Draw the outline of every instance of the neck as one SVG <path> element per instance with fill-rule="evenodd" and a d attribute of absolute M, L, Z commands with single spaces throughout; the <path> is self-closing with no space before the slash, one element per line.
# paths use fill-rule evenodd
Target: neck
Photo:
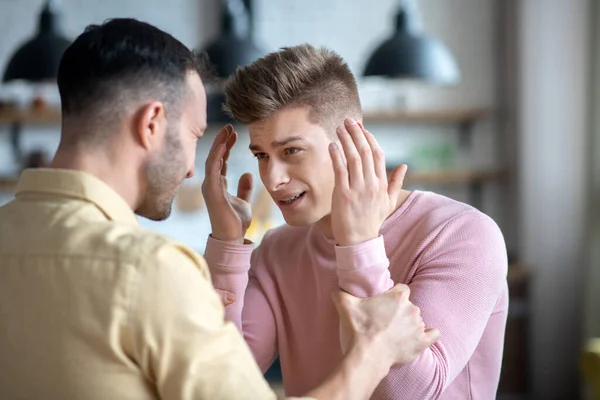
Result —
<path fill-rule="evenodd" d="M 323 235 L 327 238 L 332 240 L 334 239 L 332 229 L 331 218 L 331 214 L 328 214 L 316 223 L 317 227 Z M 401 190 L 399 195 L 395 206 L 391 213 L 390 213 L 386 219 L 388 218 L 400 208 L 408 198 L 412 192 L 405 190 Z"/>
<path fill-rule="evenodd" d="M 98 178 L 104 182 L 123 198 L 132 209 L 136 210 L 139 199 L 139 182 L 136 175 L 130 174 L 126 174 L 122 171 L 132 170 L 130 164 L 125 165 L 124 160 L 119 159 L 119 154 L 123 154 L 123 151 L 108 151 L 100 145 L 93 149 L 81 144 L 73 144 L 67 145 L 61 142 L 57 151 L 50 165 L 51 168 L 76 170 L 88 173 Z"/>
<path fill-rule="evenodd" d="M 316 222 L 317 227 L 322 234 L 328 239 L 332 240 L 334 239 L 332 229 L 331 218 L 331 214 L 328 214 L 320 220 Z"/>

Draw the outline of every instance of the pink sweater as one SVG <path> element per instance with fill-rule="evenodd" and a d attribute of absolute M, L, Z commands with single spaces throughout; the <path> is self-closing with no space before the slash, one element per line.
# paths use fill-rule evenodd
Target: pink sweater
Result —
<path fill-rule="evenodd" d="M 226 317 L 239 326 L 261 369 L 265 372 L 279 354 L 286 395 L 302 395 L 322 382 L 342 357 L 339 336 L 339 319 L 329 294 L 340 287 L 355 296 L 366 297 L 382 293 L 397 283 L 407 283 L 411 289 L 411 301 L 420 307 L 425 324 L 440 329 L 441 339 L 408 365 L 392 369 L 372 398 L 417 400 L 438 399 L 459 399 L 487 400 L 495 398 L 500 373 L 508 303 L 506 250 L 502 234 L 493 220 L 472 207 L 430 192 L 414 191 L 396 212 L 385 221 L 379 238 L 354 246 L 340 247 L 324 237 L 314 226 L 300 227 L 283 226 L 267 233 L 259 247 L 253 253 L 253 245 L 231 245 L 209 238 L 205 254 L 211 270 L 214 287 L 235 292 L 238 301 L 226 308 Z"/>

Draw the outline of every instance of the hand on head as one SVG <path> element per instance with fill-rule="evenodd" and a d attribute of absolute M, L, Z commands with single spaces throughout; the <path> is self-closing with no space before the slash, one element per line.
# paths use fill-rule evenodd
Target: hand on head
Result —
<path fill-rule="evenodd" d="M 377 237 L 381 226 L 387 217 L 395 210 L 401 191 L 403 182 L 407 169 L 406 165 L 401 165 L 393 171 L 389 180 L 387 174 L 384 153 L 373 135 L 358 122 L 352 119 L 346 119 L 344 124 L 337 128 L 339 143 L 331 143 L 330 152 L 335 173 L 335 187 L 333 192 L 331 217 L 333 234 L 337 244 L 346 246 L 360 243 Z"/>
<path fill-rule="evenodd" d="M 238 185 L 237 197 L 228 193 L 226 176 L 228 156 L 237 139 L 237 134 L 231 125 L 227 125 L 217 135 L 210 150 L 205 166 L 205 179 L 202 185 L 202 191 L 209 215 L 213 237 L 219 240 L 243 244 L 245 234 L 251 222 L 251 207 L 250 202 L 252 194 L 253 184 L 252 174 L 248 173 L 241 176 Z"/>

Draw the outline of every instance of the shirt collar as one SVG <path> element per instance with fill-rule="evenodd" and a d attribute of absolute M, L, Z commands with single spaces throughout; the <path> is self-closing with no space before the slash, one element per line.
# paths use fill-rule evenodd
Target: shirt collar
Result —
<path fill-rule="evenodd" d="M 132 209 L 119 194 L 106 183 L 90 173 L 76 170 L 41 168 L 24 170 L 17 185 L 16 192 L 16 197 L 28 194 L 48 194 L 80 199 L 93 203 L 106 215 L 109 220 L 134 225 L 138 225 L 137 219 Z"/>

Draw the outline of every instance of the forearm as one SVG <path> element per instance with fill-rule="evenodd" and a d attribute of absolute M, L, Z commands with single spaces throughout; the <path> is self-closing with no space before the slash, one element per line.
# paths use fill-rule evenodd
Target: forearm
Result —
<path fill-rule="evenodd" d="M 336 247 L 336 254 L 338 281 L 341 289 L 357 297 L 366 298 L 381 294 L 391 289 L 394 285 L 389 272 L 389 261 L 385 249 L 384 240 L 382 236 L 353 246 L 340 246 Z"/>
<path fill-rule="evenodd" d="M 338 366 L 321 385 L 309 392 L 307 396 L 315 398 L 319 400 L 351 400 L 368 399 L 372 394 L 381 380 L 386 376 L 391 366 L 382 360 L 381 354 L 375 354 L 370 348 L 368 343 L 355 342 L 349 349 Z"/>
<path fill-rule="evenodd" d="M 230 293 L 232 297 L 233 303 L 225 307 L 225 318 L 230 321 L 234 322 L 240 331 L 242 330 L 242 312 L 244 304 L 245 293 L 248 285 L 248 274 L 251 264 L 251 256 L 253 248 L 253 244 L 233 244 L 217 240 L 209 236 L 204 256 L 208 264 L 210 271 L 213 285 L 216 289 Z"/>

